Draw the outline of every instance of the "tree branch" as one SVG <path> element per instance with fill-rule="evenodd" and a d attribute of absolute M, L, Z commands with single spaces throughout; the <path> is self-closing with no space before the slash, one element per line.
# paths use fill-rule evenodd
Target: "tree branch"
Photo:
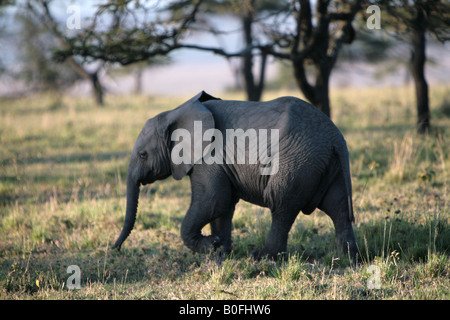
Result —
<path fill-rule="evenodd" d="M 250 46 L 240 51 L 233 53 L 229 53 L 224 50 L 221 48 L 203 46 L 191 44 L 184 44 L 180 43 L 175 46 L 174 49 L 179 49 L 184 48 L 189 49 L 193 49 L 212 52 L 215 54 L 223 56 L 227 58 L 237 57 L 241 57 L 250 51 L 253 47 L 254 46 Z"/>
<path fill-rule="evenodd" d="M 165 22 L 146 23 L 144 27 L 136 25 L 130 29 L 115 28 L 102 32 L 95 32 L 96 22 L 103 13 L 113 10 L 114 16 L 117 22 L 122 18 L 120 14 L 127 15 L 127 9 L 117 13 L 117 4 L 108 3 L 99 7 L 94 17 L 94 22 L 89 29 L 85 30 L 77 36 L 67 40 L 68 46 L 60 50 L 55 53 L 56 59 L 60 60 L 65 60 L 72 56 L 79 56 L 87 58 L 95 59 L 127 65 L 137 62 L 141 62 L 158 55 L 166 55 L 172 51 L 184 47 L 178 43 L 180 39 L 195 19 L 203 0 L 186 1 L 186 4 L 192 3 L 193 7 L 182 19 L 170 19 Z M 214 51 L 210 47 L 209 51 Z M 126 2 L 121 5 L 125 6 Z"/>

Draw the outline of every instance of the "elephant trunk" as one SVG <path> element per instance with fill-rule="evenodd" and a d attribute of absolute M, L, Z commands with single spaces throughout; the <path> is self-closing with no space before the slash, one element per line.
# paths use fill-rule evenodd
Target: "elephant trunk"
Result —
<path fill-rule="evenodd" d="M 135 223 L 138 204 L 140 188 L 140 184 L 128 176 L 127 179 L 127 197 L 126 214 L 124 223 L 123 228 L 119 237 L 115 243 L 113 248 L 120 250 L 123 243 L 129 235 L 133 228 Z"/>

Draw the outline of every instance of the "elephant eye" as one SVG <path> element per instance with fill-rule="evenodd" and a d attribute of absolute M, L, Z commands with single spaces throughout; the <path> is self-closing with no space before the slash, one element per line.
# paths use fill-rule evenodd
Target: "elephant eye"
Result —
<path fill-rule="evenodd" d="M 142 151 L 139 153 L 139 157 L 144 160 L 147 159 L 148 155 L 146 151 Z"/>

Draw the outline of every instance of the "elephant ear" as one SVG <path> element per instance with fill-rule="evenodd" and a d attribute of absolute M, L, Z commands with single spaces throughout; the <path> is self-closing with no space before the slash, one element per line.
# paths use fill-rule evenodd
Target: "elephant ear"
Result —
<path fill-rule="evenodd" d="M 179 180 L 186 176 L 195 164 L 202 162 L 203 152 L 206 142 L 203 141 L 203 135 L 206 130 L 214 128 L 215 124 L 213 116 L 210 110 L 201 103 L 210 100 L 219 100 L 202 91 L 198 94 L 177 108 L 162 114 L 158 121 L 158 134 L 165 139 L 168 149 L 172 172 L 172 176 L 177 180 Z"/>

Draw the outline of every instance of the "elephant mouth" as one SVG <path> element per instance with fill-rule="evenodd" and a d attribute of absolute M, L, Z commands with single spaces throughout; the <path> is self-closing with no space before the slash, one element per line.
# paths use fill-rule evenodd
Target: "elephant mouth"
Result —
<path fill-rule="evenodd" d="M 149 179 L 147 180 L 143 180 L 139 182 L 139 184 L 140 186 L 144 186 L 152 183 L 153 181 Z"/>
<path fill-rule="evenodd" d="M 142 178 L 137 180 L 137 183 L 139 187 L 141 185 L 144 186 L 152 183 L 157 180 L 155 179 L 154 179 L 153 175 L 149 173 L 150 174 L 144 174 Z"/>
<path fill-rule="evenodd" d="M 159 180 L 152 177 L 150 178 L 146 178 L 138 182 L 138 186 L 139 185 L 143 186 L 151 184 L 157 180 Z"/>
<path fill-rule="evenodd" d="M 140 180 L 138 183 L 139 184 L 143 186 L 154 183 L 155 181 L 162 180 L 170 176 L 170 172 L 169 174 L 151 175 Z"/>

